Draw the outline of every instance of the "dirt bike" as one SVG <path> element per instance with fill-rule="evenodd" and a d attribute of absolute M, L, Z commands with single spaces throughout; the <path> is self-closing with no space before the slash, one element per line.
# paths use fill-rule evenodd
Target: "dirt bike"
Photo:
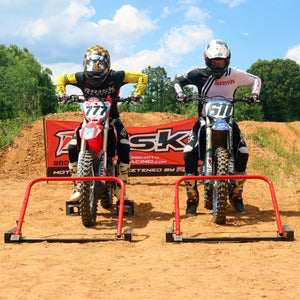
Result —
<path fill-rule="evenodd" d="M 76 128 L 76 135 L 81 137 L 80 149 L 78 157 L 77 177 L 89 177 L 97 176 L 101 177 L 108 176 L 115 176 L 115 169 L 114 158 L 116 153 L 117 139 L 117 135 L 114 126 L 110 122 L 109 117 L 111 108 L 113 101 L 129 103 L 128 99 L 121 98 L 113 99 L 109 96 L 106 98 L 92 97 L 86 98 L 83 96 L 72 95 L 68 99 L 67 103 L 76 102 L 81 103 L 84 118 L 82 124 Z M 111 207 L 113 202 L 113 192 L 116 182 L 99 180 L 100 181 L 81 181 L 76 183 L 80 193 L 79 207 L 83 226 L 90 227 L 95 225 L 98 203 L 100 199 L 101 206 L 106 209 Z"/>
<path fill-rule="evenodd" d="M 228 99 L 222 96 L 208 97 L 198 97 L 194 95 L 189 95 L 186 101 L 201 101 L 205 106 L 206 117 L 200 118 L 200 127 L 198 137 L 200 136 L 200 129 L 204 127 L 206 131 L 206 145 L 205 160 L 201 162 L 200 171 L 200 175 L 205 176 L 235 175 L 235 161 L 233 147 L 233 130 L 232 126 L 233 122 L 233 111 L 234 103 L 239 102 L 243 102 L 250 103 L 250 98 L 232 99 Z M 224 224 L 226 221 L 226 212 L 227 200 L 231 201 L 231 197 L 233 197 L 233 190 L 235 186 L 234 180 L 205 180 L 199 182 L 204 184 L 204 207 L 208 209 L 213 209 L 213 221 L 217 224 Z"/>

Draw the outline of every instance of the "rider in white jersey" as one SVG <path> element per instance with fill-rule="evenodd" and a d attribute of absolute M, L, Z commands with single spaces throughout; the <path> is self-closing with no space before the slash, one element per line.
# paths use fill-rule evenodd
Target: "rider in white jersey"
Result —
<path fill-rule="evenodd" d="M 243 85 L 247 85 L 252 87 L 250 100 L 254 103 L 258 102 L 261 85 L 261 81 L 259 77 L 245 72 L 236 68 L 229 67 L 231 55 L 230 49 L 224 41 L 218 40 L 213 40 L 209 42 L 204 51 L 204 57 L 207 68 L 198 68 L 193 70 L 182 76 L 177 77 L 174 81 L 174 88 L 177 95 L 176 97 L 179 102 L 184 102 L 187 97 L 184 93 L 183 87 L 187 85 L 192 85 L 197 87 L 199 96 L 221 96 L 232 99 L 237 88 Z M 183 154 L 185 165 L 186 176 L 192 176 L 197 174 L 198 166 L 198 133 L 200 126 L 200 119 L 205 116 L 205 109 L 199 101 L 198 110 L 199 118 L 192 129 L 184 150 Z M 236 174 L 246 174 L 246 169 L 248 158 L 248 151 L 242 135 L 236 122 L 233 122 L 233 147 L 235 155 L 235 166 Z M 185 181 L 188 196 L 186 214 L 195 214 L 199 201 L 197 183 L 194 179 Z M 241 212 L 245 212 L 242 195 L 244 180 L 236 180 L 232 204 L 236 211 Z M 200 128 L 200 160 L 204 161 L 205 155 L 205 147 L 206 133 L 204 128 Z"/>

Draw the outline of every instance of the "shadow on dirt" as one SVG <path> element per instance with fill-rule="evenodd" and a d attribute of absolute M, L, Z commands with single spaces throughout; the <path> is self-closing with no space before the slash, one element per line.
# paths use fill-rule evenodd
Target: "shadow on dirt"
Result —
<path fill-rule="evenodd" d="M 170 208 L 170 213 L 167 213 L 153 210 L 154 206 L 150 203 L 134 203 L 134 215 L 129 217 L 127 213 L 124 209 L 123 223 L 123 227 L 144 228 L 147 226 L 150 221 L 168 221 L 175 217 Z M 99 230 L 104 229 L 108 229 L 112 228 L 117 227 L 118 221 L 118 217 L 116 211 L 115 205 L 110 209 L 103 212 L 98 212 L 97 217 L 96 226 L 95 228 L 99 227 Z"/>
<path fill-rule="evenodd" d="M 262 223 L 274 223 L 275 225 L 276 219 L 274 210 L 260 210 L 258 207 L 245 204 L 246 213 L 241 213 L 236 212 L 229 204 L 226 211 L 226 224 L 220 226 L 235 227 L 241 227 L 251 225 L 256 225 Z M 296 211 L 279 211 L 280 218 L 285 217 L 300 217 L 300 212 Z M 213 215 L 212 217 L 213 211 L 211 210 L 206 210 L 204 211 L 200 211 L 196 213 L 196 216 L 210 217 L 213 223 Z M 181 220 L 189 219 L 191 216 L 183 214 L 179 216 Z"/>

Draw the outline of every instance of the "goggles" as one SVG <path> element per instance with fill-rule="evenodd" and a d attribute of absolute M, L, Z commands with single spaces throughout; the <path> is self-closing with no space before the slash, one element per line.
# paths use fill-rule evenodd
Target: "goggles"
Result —
<path fill-rule="evenodd" d="M 209 64 L 210 66 L 210 68 L 217 69 L 221 69 L 226 67 L 226 60 L 224 59 L 212 59 Z"/>
<path fill-rule="evenodd" d="M 89 71 L 87 72 L 88 76 L 93 77 L 100 77 L 104 75 L 105 75 L 106 71 L 105 69 L 100 72 Z"/>

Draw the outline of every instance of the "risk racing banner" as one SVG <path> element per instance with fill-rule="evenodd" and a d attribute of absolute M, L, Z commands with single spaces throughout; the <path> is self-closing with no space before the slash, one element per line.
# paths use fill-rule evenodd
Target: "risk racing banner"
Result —
<path fill-rule="evenodd" d="M 183 157 L 183 150 L 188 137 L 189 133 L 197 119 L 194 118 L 181 121 L 156 126 L 144 127 L 126 127 L 129 137 L 131 151 L 130 158 L 131 169 L 129 176 L 181 176 L 185 173 Z M 70 121 L 45 120 L 47 171 L 47 177 L 57 177 L 70 176 L 68 168 L 68 146 L 75 129 L 81 123 Z"/>

